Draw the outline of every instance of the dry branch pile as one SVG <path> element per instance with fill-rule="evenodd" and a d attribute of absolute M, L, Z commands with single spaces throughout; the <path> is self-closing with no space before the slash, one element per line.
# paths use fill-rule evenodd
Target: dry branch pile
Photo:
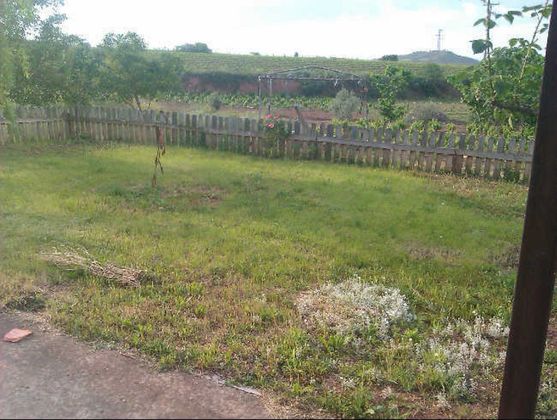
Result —
<path fill-rule="evenodd" d="M 109 263 L 104 265 L 95 260 L 84 250 L 85 256 L 81 255 L 74 251 L 70 250 L 61 251 L 56 249 L 50 252 L 44 252 L 40 254 L 43 260 L 53 264 L 60 268 L 69 269 L 80 269 L 84 270 L 90 274 L 96 276 L 112 281 L 118 282 L 122 285 L 130 287 L 139 287 L 141 283 L 152 278 L 149 274 L 142 270 L 130 268 L 122 268 Z"/>

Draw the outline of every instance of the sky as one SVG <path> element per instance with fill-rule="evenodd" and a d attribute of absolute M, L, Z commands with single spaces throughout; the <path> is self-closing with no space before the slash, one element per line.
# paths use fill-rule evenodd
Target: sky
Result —
<path fill-rule="evenodd" d="M 405 54 L 415 51 L 436 49 L 436 34 L 439 28 L 443 30 L 442 49 L 450 50 L 458 54 L 473 57 L 469 41 L 483 36 L 482 26 L 473 27 L 474 22 L 485 13 L 480 0 L 204 0 L 67 0 L 60 10 L 68 16 L 64 26 L 66 32 L 80 36 L 96 46 L 106 33 L 134 31 L 143 36 L 149 47 L 170 49 L 185 43 L 205 42 L 214 52 L 247 54 L 254 52 L 266 55 L 290 56 L 297 52 L 302 56 L 319 56 L 361 58 L 377 58 L 387 54 Z M 512 25 L 502 22 L 494 31 L 495 46 L 505 45 L 509 38 L 522 36 L 530 39 L 534 26 L 533 19 L 522 18 Z M 517 9 L 524 5 L 536 4 L 541 1 L 500 0 L 499 10 Z M 540 41 L 545 47 L 545 38 Z"/>

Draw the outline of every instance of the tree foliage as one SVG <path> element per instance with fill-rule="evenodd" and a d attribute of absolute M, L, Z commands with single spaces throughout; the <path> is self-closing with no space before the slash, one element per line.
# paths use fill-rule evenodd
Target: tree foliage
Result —
<path fill-rule="evenodd" d="M 0 0 L 0 108 L 4 108 L 7 103 L 9 90 L 12 88 L 16 73 L 16 62 L 25 63 L 25 54 L 24 50 L 25 38 L 31 31 L 35 29 L 40 22 L 40 11 L 47 7 L 54 7 L 60 4 L 60 0 Z"/>
<path fill-rule="evenodd" d="M 22 104 L 41 105 L 57 103 L 64 103 L 69 105 L 88 104 L 96 100 L 113 100 L 130 104 L 141 109 L 143 100 L 151 101 L 156 97 L 179 91 L 182 65 L 178 57 L 171 54 L 154 55 L 147 52 L 145 42 L 137 33 L 111 34 L 106 35 L 100 47 L 94 48 L 78 37 L 65 34 L 61 29 L 65 16 L 54 13 L 39 20 L 39 13 L 43 7 L 57 5 L 59 0 L 0 0 L 0 57 L 0 108 L 4 108 L 8 101 Z"/>
<path fill-rule="evenodd" d="M 198 42 L 194 44 L 187 43 L 176 47 L 175 49 L 176 51 L 185 52 L 208 53 L 212 53 L 212 50 L 208 47 L 209 46 L 205 43 Z"/>
<path fill-rule="evenodd" d="M 411 73 L 407 70 L 400 67 L 390 65 L 386 67 L 382 75 L 374 75 L 370 77 L 370 83 L 377 91 L 379 96 L 376 106 L 383 118 L 389 121 L 396 121 L 401 119 L 406 112 L 406 107 L 396 104 L 397 97 L 407 86 L 411 77 Z"/>
<path fill-rule="evenodd" d="M 54 15 L 43 21 L 37 35 L 34 40 L 25 42 L 25 60 L 16 61 L 16 76 L 14 86 L 10 93 L 10 98 L 17 103 L 39 105 L 51 103 L 86 104 L 99 96 L 99 74 L 101 62 L 101 58 L 98 52 L 80 38 L 64 34 L 60 29 L 60 25 L 65 17 L 58 15 Z"/>
<path fill-rule="evenodd" d="M 381 58 L 381 60 L 386 61 L 399 61 L 399 59 L 398 55 L 394 54 L 390 54 L 388 55 L 383 55 Z"/>
<path fill-rule="evenodd" d="M 524 7 L 520 10 L 510 10 L 503 13 L 497 13 L 491 0 L 482 0 L 486 10 L 486 15 L 476 21 L 474 25 L 482 25 L 485 30 L 485 38 L 471 41 L 472 49 L 475 54 L 483 54 L 484 58 L 479 65 L 468 69 L 450 78 L 451 83 L 460 92 L 462 99 L 473 111 L 474 123 L 478 130 L 487 131 L 487 127 L 496 127 L 499 132 L 529 135 L 533 133 L 537 117 L 539 96 L 543 73 L 544 58 L 540 52 L 542 48 L 538 43 L 539 35 L 547 30 L 548 26 L 547 20 L 551 13 L 551 3 L 547 0 L 542 4 Z M 528 17 L 534 20 L 535 26 L 530 39 L 518 38 L 511 39 L 507 47 L 493 48 L 492 33 L 502 19 L 512 24 L 515 20 L 522 17 Z"/>
<path fill-rule="evenodd" d="M 101 89 L 107 93 L 111 98 L 138 108 L 142 110 L 142 98 L 151 101 L 161 95 L 178 90 L 180 86 L 181 63 L 178 58 L 169 54 L 158 56 L 151 56 L 146 54 L 146 42 L 136 33 L 129 32 L 125 34 L 107 34 L 101 45 L 103 60 L 101 75 Z"/>
<path fill-rule="evenodd" d="M 343 120 L 349 120 L 352 118 L 352 114 L 358 110 L 360 106 L 360 100 L 351 92 L 344 88 L 339 91 L 334 99 L 331 104 L 331 110 L 334 114 L 336 118 Z"/>

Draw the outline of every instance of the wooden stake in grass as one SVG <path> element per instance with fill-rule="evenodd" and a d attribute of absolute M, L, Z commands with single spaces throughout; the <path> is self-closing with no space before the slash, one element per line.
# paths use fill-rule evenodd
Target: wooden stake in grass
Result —
<path fill-rule="evenodd" d="M 162 175 L 164 171 L 161 161 L 161 157 L 165 155 L 166 152 L 165 145 L 164 135 L 162 127 L 157 125 L 155 128 L 156 132 L 156 140 L 157 152 L 154 163 L 154 171 L 152 179 L 152 187 L 155 188 L 157 184 L 157 169 L 160 169 Z M 167 121 L 162 110 L 160 114 L 162 121 Z"/>
<path fill-rule="evenodd" d="M 151 277 L 145 271 L 131 268 L 122 268 L 109 263 L 104 265 L 95 260 L 84 250 L 85 256 L 79 254 L 74 251 L 64 251 L 54 250 L 51 252 L 46 252 L 41 254 L 42 259 L 59 267 L 71 270 L 80 269 L 84 270 L 92 275 L 116 282 L 128 287 L 139 287 L 141 283 L 147 280 Z"/>

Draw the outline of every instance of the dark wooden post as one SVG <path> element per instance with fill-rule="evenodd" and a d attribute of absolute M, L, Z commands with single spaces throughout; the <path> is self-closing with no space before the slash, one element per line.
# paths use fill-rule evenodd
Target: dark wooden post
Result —
<path fill-rule="evenodd" d="M 271 104 L 273 92 L 273 80 L 271 76 L 269 79 L 269 89 L 268 96 L 269 94 L 268 107 L 267 114 L 271 114 Z"/>
<path fill-rule="evenodd" d="M 554 288 L 557 253 L 557 8 L 553 7 L 549 32 L 537 130 L 523 236 L 514 301 L 504 377 L 499 410 L 499 418 L 533 418 L 537 402 L 547 331 L 550 315 Z"/>
<path fill-rule="evenodd" d="M 262 106 L 263 108 L 262 99 L 262 79 L 260 75 L 258 78 L 258 120 L 260 120 L 262 115 Z"/>

